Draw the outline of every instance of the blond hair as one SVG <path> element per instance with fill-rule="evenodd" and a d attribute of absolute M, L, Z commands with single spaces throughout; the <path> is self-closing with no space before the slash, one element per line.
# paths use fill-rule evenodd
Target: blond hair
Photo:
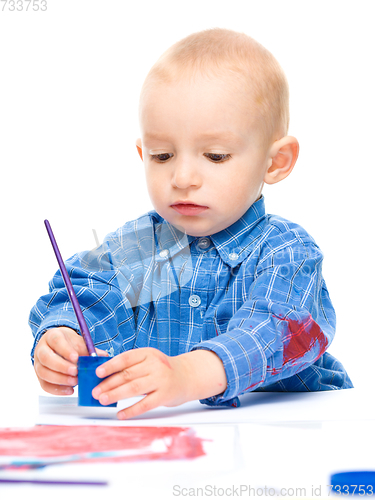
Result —
<path fill-rule="evenodd" d="M 289 122 L 289 94 L 288 85 L 284 72 L 272 54 L 259 43 L 246 34 L 222 28 L 213 28 L 199 32 L 194 33 L 179 41 L 166 50 L 149 71 L 141 90 L 140 102 L 148 90 L 156 83 L 171 83 L 186 78 L 193 80 L 197 76 L 208 78 L 217 77 L 226 83 L 229 78 L 227 89 L 238 93 L 238 98 L 244 100 L 246 109 L 257 110 L 260 114 L 261 119 L 259 125 L 262 129 L 263 137 L 267 143 L 279 139 L 287 134 Z"/>

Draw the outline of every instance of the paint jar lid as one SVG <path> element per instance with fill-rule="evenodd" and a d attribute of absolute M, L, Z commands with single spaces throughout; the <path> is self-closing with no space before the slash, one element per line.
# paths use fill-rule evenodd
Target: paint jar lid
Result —
<path fill-rule="evenodd" d="M 373 471 L 351 471 L 336 473 L 331 475 L 330 485 L 332 486 L 332 492 L 341 495 L 353 495 L 366 496 L 375 494 L 375 470 Z"/>

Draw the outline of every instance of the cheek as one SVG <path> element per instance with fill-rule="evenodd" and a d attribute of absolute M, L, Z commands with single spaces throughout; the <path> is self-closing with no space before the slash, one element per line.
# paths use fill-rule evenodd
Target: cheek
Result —
<path fill-rule="evenodd" d="M 162 204 L 163 206 L 163 201 L 165 201 L 169 198 L 167 190 L 170 183 L 168 180 L 167 176 L 160 171 L 156 171 L 156 169 L 150 169 L 148 172 L 146 169 L 146 182 L 149 195 L 151 201 L 155 208 L 161 209 Z"/>
<path fill-rule="evenodd" d="M 262 183 L 262 179 L 259 173 L 247 170 L 237 171 L 237 172 L 221 180 L 221 182 L 216 184 L 216 192 L 219 194 L 217 198 L 223 202 L 228 209 L 235 211 L 240 208 L 241 205 L 246 204 L 256 196 Z"/>
<path fill-rule="evenodd" d="M 148 188 L 150 192 L 155 192 L 155 193 L 159 192 L 161 187 L 163 184 L 162 177 L 161 173 L 152 168 L 146 168 L 145 172 L 146 176 L 146 181 Z"/>
<path fill-rule="evenodd" d="M 263 169 L 261 165 L 254 166 L 254 168 L 244 169 L 240 175 L 236 178 L 238 185 L 239 189 L 243 191 L 247 189 L 247 192 L 251 192 L 255 190 L 257 191 L 259 187 L 263 181 Z"/>

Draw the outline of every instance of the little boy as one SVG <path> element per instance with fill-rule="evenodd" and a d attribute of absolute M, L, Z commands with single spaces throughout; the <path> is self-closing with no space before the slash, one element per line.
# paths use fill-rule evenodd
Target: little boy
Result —
<path fill-rule="evenodd" d="M 108 236 L 96 250 L 75 255 L 65 263 L 99 355 L 115 356 L 96 370 L 99 377 L 110 376 L 93 390 L 93 396 L 105 405 L 128 397 L 146 395 L 141 401 L 118 413 L 118 418 L 130 418 L 161 405 L 174 406 L 196 399 L 211 405 L 239 405 L 238 396 L 249 391 L 313 391 L 349 388 L 353 386 L 341 364 L 326 351 L 335 334 L 335 315 L 322 274 L 322 254 L 315 242 L 303 228 L 280 217 L 266 214 L 262 192 L 263 183 L 275 184 L 289 175 L 297 159 L 299 146 L 295 138 L 287 135 L 289 117 L 287 81 L 278 63 L 266 49 L 246 35 L 223 29 L 211 29 L 188 36 L 168 49 L 151 69 L 142 88 L 140 102 L 141 138 L 135 143 L 145 168 L 148 189 L 155 210 L 124 226 Z M 56 272 L 50 284 L 50 293 L 40 298 L 31 312 L 30 321 L 35 340 L 32 356 L 36 373 L 43 390 L 55 394 L 71 394 L 77 382 L 77 358 L 87 352 L 60 273 Z"/>

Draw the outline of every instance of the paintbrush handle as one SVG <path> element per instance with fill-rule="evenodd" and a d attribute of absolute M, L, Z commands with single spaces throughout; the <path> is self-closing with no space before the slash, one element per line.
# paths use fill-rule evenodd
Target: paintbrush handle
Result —
<path fill-rule="evenodd" d="M 1 484 L 5 483 L 12 484 L 12 483 L 17 484 L 23 483 L 30 484 L 41 485 L 74 486 L 107 486 L 109 482 L 105 481 L 88 481 L 66 480 L 52 480 L 44 479 L 46 480 L 38 479 L 31 479 L 9 478 L 0 478 L 0 482 Z"/>
<path fill-rule="evenodd" d="M 90 333 L 83 315 L 78 301 L 61 255 L 51 227 L 49 221 L 45 220 L 44 222 L 53 248 L 55 255 L 57 259 L 62 276 L 67 290 L 83 337 L 86 344 L 87 349 L 90 356 L 97 356 L 95 349 Z"/>

